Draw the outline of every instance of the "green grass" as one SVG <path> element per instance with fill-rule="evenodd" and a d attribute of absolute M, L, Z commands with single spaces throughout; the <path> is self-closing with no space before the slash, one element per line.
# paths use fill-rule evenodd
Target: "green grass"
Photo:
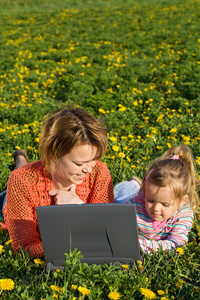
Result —
<path fill-rule="evenodd" d="M 170 147 L 182 143 L 189 144 L 194 153 L 197 165 L 197 174 L 199 178 L 200 153 L 199 98 L 200 82 L 200 41 L 199 34 L 200 20 L 199 16 L 200 2 L 186 0 L 120 1 L 47 1 L 12 1 L 0 1 L 0 148 L 1 152 L 0 163 L 0 191 L 5 189 L 9 175 L 13 168 L 13 160 L 12 155 L 15 149 L 19 147 L 26 150 L 31 161 L 38 159 L 38 142 L 43 116 L 51 110 L 72 105 L 80 106 L 105 122 L 108 129 L 109 147 L 104 159 L 110 170 L 114 184 L 131 178 L 132 174 L 142 176 L 149 162 L 160 155 Z M 78 263 L 70 278 L 68 265 L 67 272 L 47 275 L 43 266 L 36 264 L 25 255 L 14 255 L 10 245 L 4 245 L 9 238 L 7 233 L 1 232 L 1 243 L 6 251 L 1 254 L 0 278 L 13 278 L 16 287 L 11 291 L 4 294 L 3 299 L 52 299 L 53 292 L 49 285 L 64 287 L 64 292 L 60 291 L 61 299 L 79 298 L 80 292 L 71 290 L 71 284 L 86 286 L 92 293 L 84 298 L 89 299 L 108 299 L 109 291 L 117 291 L 121 293 L 121 299 L 143 299 L 140 288 L 150 288 L 156 295 L 156 299 L 160 299 L 164 296 L 170 299 L 198 299 L 200 295 L 199 285 L 200 281 L 199 244 L 200 231 L 199 226 L 199 216 L 196 217 L 189 241 L 182 256 L 171 252 L 145 256 L 143 266 L 136 264 L 133 270 L 115 270 L 111 267 L 104 270 L 97 268 L 90 269 Z M 163 290 L 166 294 L 160 297 L 156 290 Z"/>

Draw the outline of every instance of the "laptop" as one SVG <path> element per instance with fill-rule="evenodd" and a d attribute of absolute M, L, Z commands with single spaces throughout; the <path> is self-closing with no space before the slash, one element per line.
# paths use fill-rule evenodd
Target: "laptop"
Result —
<path fill-rule="evenodd" d="M 47 271 L 51 270 L 64 268 L 65 254 L 76 248 L 80 251 L 84 257 L 80 261 L 89 265 L 95 264 L 100 265 L 113 263 L 122 264 L 132 264 L 137 260 L 141 260 L 138 234 L 136 213 L 135 204 L 107 203 L 105 204 L 93 204 L 71 205 L 54 205 L 37 207 L 36 210 L 43 247 L 47 264 Z"/>

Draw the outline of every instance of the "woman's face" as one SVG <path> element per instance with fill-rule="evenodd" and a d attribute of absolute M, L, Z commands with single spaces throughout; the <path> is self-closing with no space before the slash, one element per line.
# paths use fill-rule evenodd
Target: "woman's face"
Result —
<path fill-rule="evenodd" d="M 79 145 L 73 148 L 71 152 L 63 156 L 59 159 L 58 160 L 55 166 L 55 168 L 53 176 L 53 182 L 59 186 L 60 187 L 69 187 L 73 184 L 77 185 L 82 183 L 82 182 L 84 178 L 87 174 L 92 172 L 92 170 L 96 164 L 97 148 L 88 144 L 82 144 L 84 145 Z"/>

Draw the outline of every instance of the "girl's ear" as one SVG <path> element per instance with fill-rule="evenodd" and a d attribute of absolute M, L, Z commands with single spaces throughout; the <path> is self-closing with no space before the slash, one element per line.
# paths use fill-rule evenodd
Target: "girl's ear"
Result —
<path fill-rule="evenodd" d="M 182 197 L 181 206 L 182 206 L 186 205 L 188 201 L 188 195 L 184 195 L 183 199 Z"/>

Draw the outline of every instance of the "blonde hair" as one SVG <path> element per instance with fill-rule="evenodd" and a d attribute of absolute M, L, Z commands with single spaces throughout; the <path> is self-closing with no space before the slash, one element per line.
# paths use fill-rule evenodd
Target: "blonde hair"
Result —
<path fill-rule="evenodd" d="M 98 159 L 102 158 L 106 151 L 108 143 L 107 136 L 107 132 L 106 128 L 100 120 L 98 120 L 87 112 L 81 109 L 77 108 L 67 109 L 63 108 L 63 109 L 58 110 L 51 113 L 46 116 L 46 120 L 43 124 L 39 144 L 41 160 L 48 171 L 51 171 L 52 157 L 54 166 L 59 158 L 69 153 L 76 146 L 84 144 L 88 144 L 97 148 L 97 154 L 95 159 Z"/>
<path fill-rule="evenodd" d="M 199 205 L 199 201 L 196 189 L 197 183 L 195 162 L 190 149 L 188 145 L 182 144 L 178 146 L 171 148 L 165 152 L 162 156 L 151 163 L 144 177 L 141 185 L 140 192 L 144 192 L 144 185 L 146 180 L 148 180 L 153 184 L 159 187 L 164 187 L 169 186 L 175 199 L 179 199 L 179 205 L 185 195 L 188 195 L 189 201 L 190 206 L 193 211 L 198 209 Z"/>

